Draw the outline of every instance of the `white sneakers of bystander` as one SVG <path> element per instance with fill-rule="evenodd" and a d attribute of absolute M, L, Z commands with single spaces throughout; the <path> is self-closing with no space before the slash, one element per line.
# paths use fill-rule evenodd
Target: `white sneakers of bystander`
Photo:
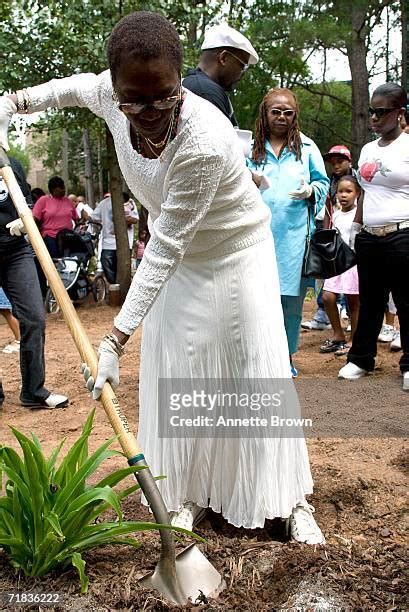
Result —
<path fill-rule="evenodd" d="M 396 331 L 395 334 L 395 336 L 390 345 L 390 350 L 393 351 L 400 351 L 402 347 L 401 346 L 401 340 L 400 331 Z"/>
<path fill-rule="evenodd" d="M 331 329 L 331 324 L 327 324 L 323 322 L 317 321 L 314 319 L 311 320 L 302 322 L 301 325 L 302 328 L 308 330 L 314 330 L 321 331 Z"/>
<path fill-rule="evenodd" d="M 380 332 L 378 337 L 378 341 L 384 343 L 389 343 L 393 341 L 395 337 L 396 333 L 396 332 L 395 328 L 391 325 L 385 324 L 383 324 Z"/>
<path fill-rule="evenodd" d="M 339 379 L 353 380 L 361 378 L 365 376 L 370 373 L 366 370 L 358 366 L 351 362 L 349 362 L 339 370 L 338 377 Z"/>
<path fill-rule="evenodd" d="M 3 348 L 2 352 L 6 354 L 18 353 L 20 350 L 20 341 L 18 340 L 14 340 Z"/>

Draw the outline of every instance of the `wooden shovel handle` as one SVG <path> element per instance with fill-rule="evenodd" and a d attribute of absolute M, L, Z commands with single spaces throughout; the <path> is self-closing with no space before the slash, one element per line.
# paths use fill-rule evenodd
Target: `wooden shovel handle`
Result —
<path fill-rule="evenodd" d="M 0 149 L 0 171 L 19 215 L 23 222 L 28 236 L 50 286 L 63 314 L 66 323 L 83 362 L 90 367 L 92 376 L 96 379 L 98 359 L 93 347 L 78 316 L 41 236 L 38 228 L 8 161 L 7 157 Z M 106 383 L 102 391 L 101 402 L 113 429 L 119 437 L 119 441 L 123 451 L 128 459 L 132 459 L 142 455 L 142 451 L 138 446 L 135 437 L 132 433 L 127 420 L 121 409 L 118 401 L 110 384 Z"/>

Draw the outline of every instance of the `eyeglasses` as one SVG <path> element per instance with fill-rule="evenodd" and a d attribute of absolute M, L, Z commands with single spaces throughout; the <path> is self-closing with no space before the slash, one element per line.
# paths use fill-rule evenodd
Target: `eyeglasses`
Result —
<path fill-rule="evenodd" d="M 246 63 L 233 53 L 230 51 L 226 50 L 226 53 L 230 54 L 233 57 L 241 64 L 242 68 L 242 72 L 246 72 L 249 67 L 249 64 Z"/>
<path fill-rule="evenodd" d="M 284 110 L 279 109 L 275 108 L 270 108 L 268 112 L 275 118 L 279 118 L 282 114 L 286 119 L 290 119 L 294 117 L 297 111 L 288 109 Z"/>
<path fill-rule="evenodd" d="M 369 116 L 371 116 L 375 115 L 378 119 L 382 118 L 391 112 L 395 110 L 400 110 L 400 107 L 394 107 L 390 108 L 380 107 L 375 108 L 369 107 L 368 110 Z"/>
<path fill-rule="evenodd" d="M 117 106 L 123 113 L 135 115 L 140 114 L 150 107 L 156 110 L 166 110 L 172 108 L 181 98 L 181 90 L 178 84 L 179 90 L 178 95 L 173 95 L 162 99 L 153 101 L 148 103 L 136 103 L 138 102 L 122 103 L 118 102 L 117 94 L 114 92 L 112 96 L 113 100 L 117 102 Z"/>

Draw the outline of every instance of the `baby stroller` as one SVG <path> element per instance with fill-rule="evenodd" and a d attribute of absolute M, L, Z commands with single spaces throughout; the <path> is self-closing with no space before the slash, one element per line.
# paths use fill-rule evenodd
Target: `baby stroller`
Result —
<path fill-rule="evenodd" d="M 90 261 L 94 256 L 94 248 L 91 235 L 87 234 L 80 235 L 73 230 L 63 230 L 58 233 L 56 238 L 59 257 L 53 260 L 62 281 L 71 299 L 74 304 L 80 304 L 92 292 L 95 302 L 104 301 L 106 290 L 105 282 L 102 276 L 97 274 L 94 278 L 88 273 Z M 46 312 L 55 313 L 59 311 L 59 307 L 51 289 L 52 288 L 48 288 L 45 299 Z"/>

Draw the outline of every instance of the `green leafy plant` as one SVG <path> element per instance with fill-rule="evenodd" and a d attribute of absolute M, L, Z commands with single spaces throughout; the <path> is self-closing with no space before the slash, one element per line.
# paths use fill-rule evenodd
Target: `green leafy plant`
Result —
<path fill-rule="evenodd" d="M 124 521 L 120 505 L 121 501 L 139 488 L 138 483 L 117 493 L 113 488 L 127 476 L 143 468 L 133 467 L 118 469 L 94 485 L 88 485 L 87 481 L 105 459 L 122 453 L 109 449 L 115 438 L 110 439 L 89 455 L 88 446 L 95 410 L 87 419 L 80 437 L 72 446 L 57 468 L 56 463 L 65 439 L 54 449 L 47 460 L 44 455 L 39 441 L 33 433 L 31 439 L 12 427 L 12 431 L 22 450 L 22 458 L 12 447 L 0 446 L 0 492 L 3 481 L 5 495 L 0 496 L 0 544 L 14 567 L 29 576 L 41 576 L 58 567 L 65 567 L 71 564 L 77 569 L 81 583 L 81 592 L 86 593 L 88 586 L 88 579 L 85 573 L 85 562 L 81 556 L 82 552 L 98 546 L 112 544 L 126 544 L 136 547 L 141 546 L 136 539 L 127 536 L 131 533 L 158 528 L 157 523 Z M 113 508 L 118 519 L 113 522 L 97 522 L 98 517 L 109 508 Z"/>

